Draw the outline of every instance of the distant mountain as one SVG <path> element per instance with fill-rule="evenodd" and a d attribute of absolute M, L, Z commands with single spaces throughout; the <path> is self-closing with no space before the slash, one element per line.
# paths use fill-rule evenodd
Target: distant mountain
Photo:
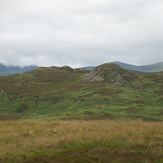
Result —
<path fill-rule="evenodd" d="M 90 70 L 94 68 L 96 66 L 89 66 L 85 67 L 82 67 L 83 69 Z"/>
<path fill-rule="evenodd" d="M 32 70 L 37 68 L 39 66 L 33 65 L 21 67 L 17 66 L 7 66 L 3 64 L 0 64 L 0 76 L 6 76 L 14 74 L 20 74 L 24 72 Z"/>
<path fill-rule="evenodd" d="M 120 67 L 125 69 L 137 71 L 144 72 L 156 72 L 163 71 L 163 62 L 158 63 L 149 65 L 138 66 L 125 63 L 121 62 L 111 62 L 113 63 L 120 66 Z M 84 67 L 82 68 L 87 69 L 89 70 L 94 68 L 96 66 L 89 66 L 88 67 Z"/>
<path fill-rule="evenodd" d="M 158 63 L 149 65 L 137 66 L 133 65 L 120 62 L 112 62 L 118 65 L 123 68 L 131 70 L 139 71 L 144 72 L 156 72 L 163 71 L 163 62 Z"/>

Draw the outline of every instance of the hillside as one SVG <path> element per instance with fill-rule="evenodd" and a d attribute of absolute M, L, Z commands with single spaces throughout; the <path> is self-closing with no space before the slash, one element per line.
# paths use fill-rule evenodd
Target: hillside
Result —
<path fill-rule="evenodd" d="M 138 71 L 143 72 L 158 72 L 163 71 L 163 62 L 158 63 L 149 65 L 137 66 L 121 62 L 111 62 L 121 67 L 122 68 L 130 70 Z M 82 68 L 87 69 L 89 70 L 94 68 L 96 66 L 89 66 L 88 67 L 84 67 Z"/>
<path fill-rule="evenodd" d="M 1 64 L 0 65 L 0 76 L 6 76 L 14 74 L 21 74 L 27 71 L 32 70 L 38 67 L 38 66 L 33 65 L 29 66 L 20 67 L 18 66 L 8 66 Z"/>
<path fill-rule="evenodd" d="M 92 70 L 77 69 L 73 69 L 67 66 L 61 67 L 41 67 L 31 71 L 18 75 L 0 77 L 0 118 L 3 119 L 11 118 L 15 119 L 20 118 L 49 119 L 137 119 L 158 121 L 159 120 L 163 120 L 163 112 L 162 108 L 163 104 L 163 72 L 151 73 L 146 73 L 123 69 L 119 66 L 112 63 L 100 65 Z"/>

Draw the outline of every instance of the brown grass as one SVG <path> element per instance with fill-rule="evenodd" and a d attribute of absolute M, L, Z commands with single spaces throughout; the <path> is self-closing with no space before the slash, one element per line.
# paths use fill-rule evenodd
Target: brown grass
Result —
<path fill-rule="evenodd" d="M 42 162 L 52 162 L 52 160 L 57 162 L 75 162 L 76 159 L 85 160 L 84 162 L 115 162 L 119 160 L 121 162 L 132 162 L 136 159 L 140 162 L 148 161 L 149 162 L 159 162 L 163 156 L 163 122 L 147 122 L 125 121 L 82 121 L 76 120 L 70 121 L 66 121 L 54 121 L 50 122 L 40 121 L 16 121 L 0 122 L 0 162 L 41 162 L 40 159 L 41 157 Z"/>

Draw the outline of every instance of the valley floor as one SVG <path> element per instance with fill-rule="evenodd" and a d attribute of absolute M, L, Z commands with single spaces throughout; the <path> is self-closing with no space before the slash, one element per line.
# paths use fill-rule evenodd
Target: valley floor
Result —
<path fill-rule="evenodd" d="M 20 120 L 16 121 L 8 121 L 0 122 L 0 163 L 146 163 L 159 163 L 163 162 L 163 122 L 154 122 L 132 121 L 115 121 L 103 120 L 91 121 L 75 120 L 45 121 L 39 121 Z"/>

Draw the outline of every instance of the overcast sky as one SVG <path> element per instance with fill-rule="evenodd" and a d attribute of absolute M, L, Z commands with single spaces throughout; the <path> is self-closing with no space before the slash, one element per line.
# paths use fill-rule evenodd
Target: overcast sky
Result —
<path fill-rule="evenodd" d="M 33 64 L 41 66 L 59 66 L 68 65 L 74 67 L 93 65 L 97 65 L 108 62 L 119 61 L 138 65 L 149 64 L 163 61 L 163 0 L 0 0 L 0 63 L 15 65 L 29 65 Z"/>

